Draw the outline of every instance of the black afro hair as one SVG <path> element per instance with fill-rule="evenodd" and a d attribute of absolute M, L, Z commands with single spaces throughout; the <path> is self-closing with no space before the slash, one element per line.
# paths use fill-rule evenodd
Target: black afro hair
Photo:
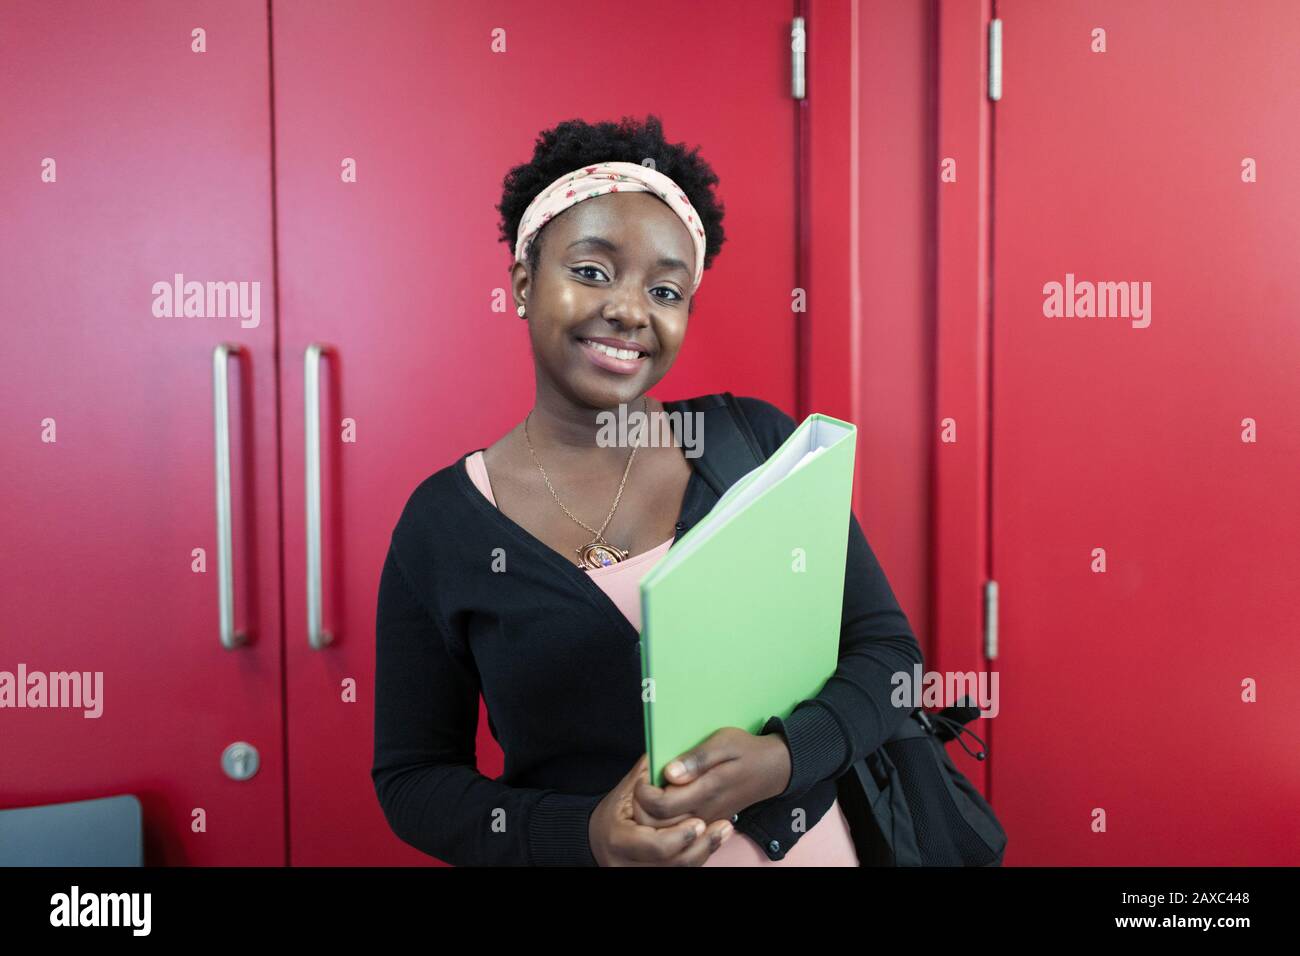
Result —
<path fill-rule="evenodd" d="M 719 182 L 710 165 L 698 156 L 699 146 L 689 152 L 683 143 L 667 144 L 659 117 L 648 115 L 644 123 L 627 116 L 620 121 L 590 124 L 578 119 L 568 120 L 538 134 L 531 162 L 512 168 L 504 178 L 502 201 L 499 205 L 501 238 L 513 254 L 519 223 L 526 208 L 543 188 L 566 173 L 596 162 L 623 161 L 641 165 L 650 158 L 656 170 L 671 178 L 690 199 L 705 232 L 704 269 L 708 269 L 726 238 L 722 224 L 724 205 L 715 198 L 711 187 Z M 531 270 L 537 269 L 545 226 L 536 235 L 526 260 Z"/>

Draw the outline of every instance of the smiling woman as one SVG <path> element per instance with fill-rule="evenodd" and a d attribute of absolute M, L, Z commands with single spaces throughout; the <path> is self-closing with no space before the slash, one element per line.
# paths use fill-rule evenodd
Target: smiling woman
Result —
<path fill-rule="evenodd" d="M 803 702 L 783 721 L 775 717 L 757 734 L 723 727 L 683 760 L 685 770 L 661 789 L 650 786 L 645 758 L 640 663 L 640 579 L 718 499 L 678 442 L 659 444 L 636 429 L 622 444 L 601 440 L 609 416 L 633 411 L 653 420 L 686 412 L 686 401 L 663 403 L 646 394 L 668 373 L 682 348 L 696 289 L 723 242 L 722 207 L 711 191 L 718 178 L 695 151 L 666 143 L 653 115 L 644 124 L 564 122 L 538 136 L 532 161 L 509 171 L 503 186 L 501 236 L 512 248 L 511 283 L 518 314 L 527 321 L 535 370 L 535 405 L 510 432 L 431 475 L 412 494 L 397 525 L 381 577 L 377 631 L 374 787 L 391 827 L 406 842 L 452 864 L 685 865 L 858 865 L 834 784 L 861 748 L 892 731 L 887 675 L 920 661 L 919 647 L 855 521 L 852 526 L 839 680 L 825 699 Z M 795 427 L 790 417 L 762 399 L 738 398 L 757 449 L 770 456 Z M 474 749 L 480 692 L 505 758 L 505 773 L 492 781 L 476 771 Z"/>
<path fill-rule="evenodd" d="M 621 124 L 569 121 L 539 135 L 532 162 L 512 169 L 505 179 L 500 236 L 514 251 L 511 282 L 519 316 L 527 318 L 538 374 L 539 402 L 561 396 L 589 408 L 607 408 L 634 401 L 659 382 L 672 366 L 683 340 L 700 278 L 724 243 L 723 208 L 711 192 L 718 176 L 692 151 L 665 143 L 659 121 L 651 115 L 643 126 L 626 119 Z"/>
<path fill-rule="evenodd" d="M 516 260 L 512 276 L 514 295 L 528 323 L 541 390 L 591 408 L 608 408 L 636 400 L 663 378 L 674 362 L 684 338 L 695 286 L 696 245 L 679 216 L 651 192 L 630 192 L 628 177 L 644 167 L 621 163 L 624 172 L 597 170 L 597 175 L 620 176 L 624 179 L 580 201 L 544 224 L 547 238 L 536 269 Z M 554 193 L 562 196 L 573 189 L 563 180 Z M 535 249 L 537 243 L 527 236 L 521 242 Z"/>

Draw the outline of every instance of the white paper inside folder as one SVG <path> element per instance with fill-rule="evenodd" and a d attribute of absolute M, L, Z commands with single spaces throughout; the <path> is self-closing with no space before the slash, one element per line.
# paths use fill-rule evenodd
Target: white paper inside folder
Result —
<path fill-rule="evenodd" d="M 825 446 L 820 446 L 808 452 L 790 469 L 789 474 L 793 474 L 825 450 Z"/>
<path fill-rule="evenodd" d="M 849 434 L 850 430 L 829 422 L 816 418 L 804 422 L 789 438 L 786 444 L 769 459 L 768 467 L 758 466 L 730 487 L 714 507 L 718 522 L 725 521 L 729 515 L 738 511 L 748 502 L 752 500 Z M 746 484 L 746 479 L 756 471 L 762 471 L 752 482 Z M 670 549 L 669 556 L 679 549 Z"/>
<path fill-rule="evenodd" d="M 691 529 L 679 543 L 670 548 L 651 574 L 663 574 L 685 561 L 708 536 L 715 533 L 749 503 L 802 467 L 813 461 L 825 450 L 833 447 L 853 434 L 853 429 L 810 415 L 764 465 L 758 466 L 734 483 L 717 502 L 704 523 Z M 701 538 L 701 528 L 707 529 Z"/>

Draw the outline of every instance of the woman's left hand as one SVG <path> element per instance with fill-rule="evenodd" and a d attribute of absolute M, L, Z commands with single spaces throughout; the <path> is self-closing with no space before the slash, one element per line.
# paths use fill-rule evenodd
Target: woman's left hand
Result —
<path fill-rule="evenodd" d="M 654 786 L 646 779 L 637 780 L 634 790 L 634 817 L 638 823 L 653 826 L 670 826 L 693 815 L 708 822 L 731 819 L 734 814 L 756 803 L 782 793 L 789 783 L 792 766 L 788 746 L 780 734 L 753 735 L 737 727 L 725 727 L 717 731 L 700 744 L 668 764 L 664 771 L 668 782 L 664 788 Z"/>

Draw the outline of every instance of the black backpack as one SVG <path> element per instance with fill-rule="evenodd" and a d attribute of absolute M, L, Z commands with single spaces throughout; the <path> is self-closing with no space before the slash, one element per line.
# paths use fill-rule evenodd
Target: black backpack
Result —
<path fill-rule="evenodd" d="M 863 866 L 1001 866 L 1007 838 L 991 807 L 953 763 L 946 750 L 946 742 L 955 739 L 979 761 L 987 756 L 986 744 L 964 725 L 979 715 L 979 709 L 966 701 L 934 714 L 915 707 L 894 735 L 837 779 L 837 797 L 849 823 L 858 857 Z M 729 391 L 687 400 L 682 409 L 703 414 L 703 434 L 708 436 L 694 465 L 719 497 L 740 478 L 767 460 L 743 410 Z M 968 733 L 980 746 L 979 752 L 972 753 L 960 736 Z"/>

